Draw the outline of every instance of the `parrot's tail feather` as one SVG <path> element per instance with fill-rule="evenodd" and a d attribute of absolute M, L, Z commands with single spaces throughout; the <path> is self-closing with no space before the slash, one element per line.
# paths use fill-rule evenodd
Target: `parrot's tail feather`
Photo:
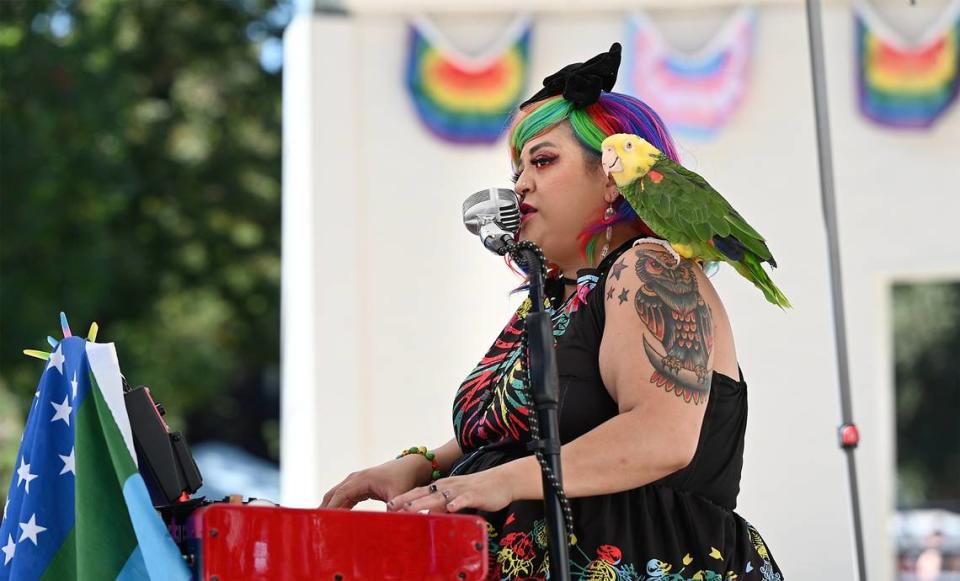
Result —
<path fill-rule="evenodd" d="M 742 276 L 750 281 L 762 291 L 765 297 L 769 302 L 782 308 L 791 308 L 792 306 L 787 298 L 779 288 L 775 285 L 766 272 L 757 258 L 751 254 L 747 254 L 743 262 L 733 262 L 731 263 Z"/>

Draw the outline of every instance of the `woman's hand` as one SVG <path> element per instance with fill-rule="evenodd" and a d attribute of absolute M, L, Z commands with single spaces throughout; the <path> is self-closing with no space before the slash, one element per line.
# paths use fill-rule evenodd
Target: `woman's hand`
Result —
<path fill-rule="evenodd" d="M 509 479 L 504 478 L 497 467 L 473 474 L 439 479 L 429 486 L 422 486 L 391 499 L 387 504 L 387 511 L 408 512 L 419 512 L 425 510 L 429 512 L 457 512 L 466 508 L 471 508 L 489 512 L 495 512 L 505 507 L 513 501 L 513 495 Z"/>
<path fill-rule="evenodd" d="M 419 483 L 428 481 L 431 465 L 421 455 L 409 455 L 371 468 L 352 473 L 325 494 L 320 508 L 351 508 L 361 501 L 373 499 L 385 502 L 412 489 Z"/>

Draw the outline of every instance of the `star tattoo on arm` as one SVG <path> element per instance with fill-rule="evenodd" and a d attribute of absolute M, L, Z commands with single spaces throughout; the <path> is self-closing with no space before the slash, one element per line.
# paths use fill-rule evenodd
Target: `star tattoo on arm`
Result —
<path fill-rule="evenodd" d="M 628 289 L 624 288 L 623 288 L 621 292 L 618 296 L 619 304 L 621 305 L 628 300 Z"/>
<path fill-rule="evenodd" d="M 611 268 L 611 276 L 616 278 L 619 282 L 622 271 L 627 268 L 624 259 L 621 259 L 620 261 L 614 264 Z"/>
<path fill-rule="evenodd" d="M 713 373 L 709 366 L 709 359 L 713 346 L 713 326 L 712 315 L 699 290 L 693 263 L 688 260 L 676 261 L 669 253 L 659 250 L 638 250 L 635 269 L 641 285 L 635 296 L 634 304 L 639 317 L 659 346 L 653 344 L 643 336 L 643 348 L 654 369 L 650 381 L 690 403 L 699 404 L 705 401 L 709 393 Z"/>
<path fill-rule="evenodd" d="M 607 289 L 606 298 L 608 300 L 612 299 L 615 288 L 611 287 Z"/>

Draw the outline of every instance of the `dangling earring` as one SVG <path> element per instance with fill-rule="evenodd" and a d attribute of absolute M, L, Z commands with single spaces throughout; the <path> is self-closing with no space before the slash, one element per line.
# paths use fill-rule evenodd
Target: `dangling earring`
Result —
<path fill-rule="evenodd" d="M 613 208 L 611 203 L 604 212 L 603 222 L 607 224 L 605 235 L 605 242 L 602 248 L 600 256 L 600 261 L 602 261 L 606 256 L 609 250 L 609 245 L 612 238 L 612 221 L 615 215 L 615 211 Z"/>

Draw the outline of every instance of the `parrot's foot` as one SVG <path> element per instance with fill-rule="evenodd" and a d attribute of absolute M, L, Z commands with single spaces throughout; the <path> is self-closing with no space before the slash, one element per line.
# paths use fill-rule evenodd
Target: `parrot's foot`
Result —
<path fill-rule="evenodd" d="M 657 244 L 666 249 L 668 253 L 672 255 L 675 260 L 674 265 L 680 264 L 681 258 L 678 253 L 670 243 L 661 239 L 653 238 L 647 237 L 649 238 L 643 238 L 636 240 L 633 244 L 634 247 L 640 244 L 647 243 L 652 243 Z"/>
<path fill-rule="evenodd" d="M 673 243 L 671 245 L 674 250 L 681 256 L 690 259 L 693 255 L 693 249 L 691 246 L 687 245 Z"/>

